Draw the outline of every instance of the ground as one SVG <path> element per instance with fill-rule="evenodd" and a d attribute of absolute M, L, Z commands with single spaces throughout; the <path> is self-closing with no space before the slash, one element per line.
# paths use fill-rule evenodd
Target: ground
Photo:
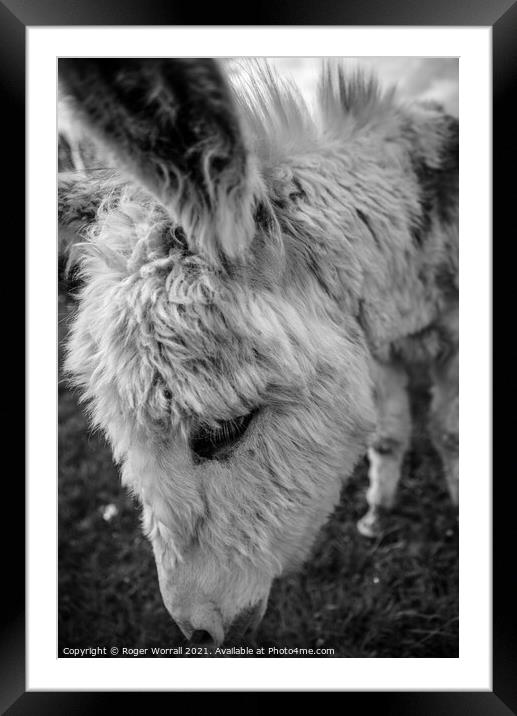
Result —
<path fill-rule="evenodd" d="M 339 505 L 318 538 L 311 557 L 300 573 L 278 580 L 272 590 L 268 610 L 258 632 L 257 645 L 282 647 L 333 648 L 335 657 L 458 657 L 458 533 L 456 512 L 450 504 L 440 464 L 421 425 L 427 404 L 426 386 L 419 387 L 414 404 L 416 424 L 412 450 L 407 457 L 399 490 L 398 505 L 382 538 L 370 541 L 358 534 L 355 524 L 366 508 L 367 466 L 363 461 L 343 489 Z M 151 546 L 141 533 L 138 506 L 121 484 L 108 447 L 100 435 L 92 434 L 74 393 L 60 379 L 59 396 L 59 648 L 92 646 L 167 647 L 184 644 L 184 639 L 168 615 L 161 601 Z M 60 337 L 65 337 L 72 302 L 64 293 L 59 300 Z"/>

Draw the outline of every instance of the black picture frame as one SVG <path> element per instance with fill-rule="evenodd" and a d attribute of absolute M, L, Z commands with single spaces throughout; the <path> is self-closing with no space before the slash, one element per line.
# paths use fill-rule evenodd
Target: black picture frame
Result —
<path fill-rule="evenodd" d="M 515 202 L 512 175 L 517 159 L 512 130 L 516 122 L 511 110 L 511 97 L 517 75 L 517 4 L 510 0 L 436 0 L 427 3 L 410 0 L 389 0 L 381 4 L 371 0 L 318 0 L 299 0 L 255 5 L 235 15 L 235 9 L 215 4 L 204 9 L 193 3 L 176 4 L 150 0 L 110 0 L 103 3 L 81 0 L 0 0 L 0 85 L 2 89 L 4 140 L 12 152 L 9 181 L 4 191 L 5 212 L 12 217 L 9 233 L 23 233 L 25 210 L 25 29 L 30 26 L 125 25 L 304 25 L 491 26 L 493 35 L 493 192 L 494 234 L 500 234 L 500 251 L 505 244 L 502 234 L 505 224 L 514 231 L 509 214 Z M 517 620 L 516 613 L 517 579 L 510 548 L 515 531 L 512 504 L 502 474 L 494 481 L 493 548 L 493 691 L 465 692 L 341 693 L 345 708 L 379 708 L 384 716 L 390 714 L 420 716 L 431 714 L 505 715 L 517 712 Z M 14 518 L 9 528 L 8 551 L 13 564 L 3 569 L 8 578 L 3 590 L 8 602 L 3 610 L 0 649 L 1 710 L 10 714 L 89 713 L 98 709 L 101 701 L 121 694 L 25 692 L 25 592 L 24 480 L 20 468 L 12 471 L 8 489 L 8 510 Z M 24 410 L 24 397 L 18 380 L 9 380 L 2 418 L 8 440 L 20 433 Z M 494 329 L 511 303 L 512 281 L 500 274 L 493 293 Z M 24 265 L 24 239 L 16 240 L 4 240 L 3 255 L 7 266 Z M 14 311 L 3 321 L 13 346 L 24 345 L 23 319 Z M 511 444 L 511 418 L 498 426 L 497 437 L 502 463 L 505 448 Z M 7 351 L 5 375 L 19 374 L 19 348 Z M 515 369 L 515 350 L 506 348 L 499 353 L 508 361 L 508 370 Z M 246 709 L 261 702 L 242 693 L 239 708 Z M 140 694 L 130 694 L 134 711 L 141 702 Z M 501 364 L 497 373 L 501 385 L 507 373 Z M 504 388 L 507 400 L 511 389 L 507 380 Z M 508 259 L 499 266 L 511 270 Z M 19 277 L 13 279 L 19 297 Z M 24 301 L 17 299 L 20 314 Z M 510 473 L 506 482 L 514 482 Z"/>

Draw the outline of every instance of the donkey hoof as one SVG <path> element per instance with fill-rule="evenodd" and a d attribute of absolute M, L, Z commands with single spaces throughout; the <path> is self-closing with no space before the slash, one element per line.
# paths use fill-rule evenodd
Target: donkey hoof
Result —
<path fill-rule="evenodd" d="M 380 516 L 377 510 L 370 509 L 357 523 L 357 528 L 360 534 L 368 538 L 374 538 L 380 536 L 382 533 Z"/>

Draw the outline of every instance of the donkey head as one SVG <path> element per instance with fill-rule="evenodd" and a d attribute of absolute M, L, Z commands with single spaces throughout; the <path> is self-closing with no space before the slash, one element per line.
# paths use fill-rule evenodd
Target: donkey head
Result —
<path fill-rule="evenodd" d="M 83 265 L 84 285 L 68 348 L 68 369 L 89 404 L 93 422 L 104 430 L 122 467 L 123 480 L 142 501 L 144 529 L 152 542 L 164 604 L 187 637 L 218 643 L 234 639 L 263 616 L 272 580 L 306 558 L 317 533 L 338 500 L 340 485 L 363 452 L 373 416 L 367 353 L 345 286 L 357 281 L 353 267 L 341 261 L 337 250 L 347 209 L 334 200 L 340 185 L 331 151 L 314 135 L 303 138 L 305 120 L 289 94 L 282 105 L 271 86 L 268 102 L 291 114 L 301 142 L 296 150 L 274 132 L 260 134 L 260 110 L 239 99 L 215 62 L 208 60 L 147 60 L 85 59 L 60 61 L 60 78 L 78 116 L 110 153 L 121 174 L 99 209 Z"/>

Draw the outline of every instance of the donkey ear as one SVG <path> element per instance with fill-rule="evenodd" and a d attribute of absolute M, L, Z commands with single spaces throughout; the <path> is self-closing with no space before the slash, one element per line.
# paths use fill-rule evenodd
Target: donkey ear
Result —
<path fill-rule="evenodd" d="M 247 151 L 230 90 L 216 61 L 205 59 L 111 59 L 67 59 L 59 61 L 60 82 L 76 107 L 79 117 L 114 155 L 117 161 L 154 195 L 181 224 L 192 248 L 214 259 L 221 251 L 230 258 L 241 254 L 250 243 L 254 232 L 254 209 L 258 179 Z"/>

